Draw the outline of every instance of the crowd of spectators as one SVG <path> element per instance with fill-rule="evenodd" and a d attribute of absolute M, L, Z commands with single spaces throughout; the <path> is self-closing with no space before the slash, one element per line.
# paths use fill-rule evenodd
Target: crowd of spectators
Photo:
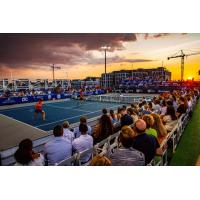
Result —
<path fill-rule="evenodd" d="M 103 92 L 105 92 L 102 89 L 98 88 L 81 88 L 77 89 L 73 88 L 64 88 L 66 89 L 59 87 L 55 87 L 57 88 L 41 89 L 21 89 L 16 91 L 8 90 L 4 91 L 0 91 L 0 98 L 18 97 L 33 96 L 51 94 L 60 94 L 65 93 L 71 95 L 76 95 L 80 93 L 80 91 L 84 91 L 86 93 L 98 94 L 100 91 Z"/>
<path fill-rule="evenodd" d="M 79 125 L 77 128 L 71 130 L 69 122 L 65 121 L 62 125 L 57 125 L 53 131 L 54 137 L 52 140 L 45 144 L 43 154 L 36 153 L 32 150 L 33 146 L 31 141 L 28 139 L 23 140 L 19 145 L 19 149 L 15 152 L 16 165 L 44 165 L 44 163 L 51 165 L 56 165 L 63 160 L 69 158 L 75 153 L 79 153 L 91 148 L 96 144 L 113 134 L 118 130 L 120 130 L 117 147 L 113 151 L 109 157 L 102 156 L 98 155 L 93 157 L 91 151 L 83 156 L 80 161 L 82 165 L 89 162 L 93 166 L 98 166 L 102 165 L 107 166 L 113 165 L 114 166 L 139 166 L 148 165 L 155 156 L 161 156 L 166 147 L 160 146 L 161 141 L 174 128 L 177 123 L 177 120 L 192 106 L 194 101 L 199 97 L 199 90 L 192 90 L 184 91 L 179 91 L 174 91 L 171 93 L 166 93 L 153 97 L 151 101 L 147 101 L 144 96 L 140 102 L 122 106 L 118 108 L 116 112 L 112 110 L 103 109 L 100 117 L 95 127 L 89 126 L 85 117 L 81 117 Z M 116 124 L 118 125 L 118 129 L 116 129 Z"/>
<path fill-rule="evenodd" d="M 193 86 L 195 87 L 198 86 L 199 82 L 193 80 L 181 81 L 171 81 L 167 80 L 165 81 L 158 79 L 148 76 L 144 76 L 146 77 L 137 77 L 129 78 L 122 80 L 119 86 L 119 87 L 123 88 L 124 87 L 132 87 L 130 86 L 139 87 L 145 87 L 147 88 L 152 86 L 153 87 L 180 87 L 185 88 Z"/>

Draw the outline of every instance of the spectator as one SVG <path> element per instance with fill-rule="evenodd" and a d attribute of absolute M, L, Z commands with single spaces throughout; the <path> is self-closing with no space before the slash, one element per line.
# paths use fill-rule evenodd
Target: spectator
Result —
<path fill-rule="evenodd" d="M 176 111 L 177 111 L 178 105 L 176 96 L 173 94 L 172 97 L 172 104 L 175 110 Z"/>
<path fill-rule="evenodd" d="M 133 121 L 133 123 L 138 120 L 138 115 L 136 114 L 132 108 L 128 108 L 127 111 L 128 115 L 130 115 L 132 117 Z"/>
<path fill-rule="evenodd" d="M 155 99 L 153 107 L 153 111 L 158 114 L 160 114 L 161 110 L 160 101 L 159 99 Z"/>
<path fill-rule="evenodd" d="M 121 113 L 123 110 L 123 108 L 119 107 L 118 108 L 117 113 L 117 117 L 118 121 L 120 121 L 122 116 Z"/>
<path fill-rule="evenodd" d="M 24 139 L 19 143 L 19 147 L 16 152 L 15 151 L 14 157 L 16 161 L 15 167 L 16 166 L 43 166 L 44 164 L 44 158 L 42 154 L 36 153 L 33 150 L 33 144 L 31 140 L 29 139 Z"/>
<path fill-rule="evenodd" d="M 164 115 L 162 120 L 163 120 L 164 125 L 167 131 L 168 132 L 172 131 L 172 130 L 175 126 L 177 123 L 177 118 L 175 110 L 173 106 L 167 106 L 167 110 L 165 115 Z"/>
<path fill-rule="evenodd" d="M 90 166 L 111 166 L 111 162 L 106 156 L 102 156 L 98 155 L 99 156 L 94 156 L 90 164 Z"/>
<path fill-rule="evenodd" d="M 192 106 L 193 101 L 192 103 L 192 97 L 189 95 L 187 95 L 188 107 L 190 110 Z"/>
<path fill-rule="evenodd" d="M 145 156 L 145 165 L 149 164 L 153 158 L 154 158 L 156 154 L 158 155 L 162 155 L 162 151 L 160 148 L 160 146 L 155 136 L 151 135 L 148 135 L 145 133 L 146 129 L 146 123 L 144 120 L 140 119 L 139 120 L 138 119 L 134 125 L 134 131 L 135 131 L 137 136 L 133 142 L 133 148 L 137 149 L 137 150 L 142 152 Z"/>
<path fill-rule="evenodd" d="M 88 149 L 92 148 L 93 146 L 93 139 L 91 135 L 88 135 L 88 128 L 86 124 L 80 124 L 79 127 L 79 129 L 81 133 L 80 137 L 76 138 L 72 143 L 73 148 L 73 152 L 78 153 L 79 153 Z M 83 164 L 89 161 L 92 155 L 93 154 L 89 153 L 80 159 L 81 163 L 82 164 Z"/>
<path fill-rule="evenodd" d="M 148 104 L 148 109 L 152 114 L 153 110 L 153 103 L 150 101 Z"/>
<path fill-rule="evenodd" d="M 107 109 L 103 108 L 105 109 L 102 109 L 102 111 L 103 115 L 107 115 L 108 112 Z"/>
<path fill-rule="evenodd" d="M 141 114 L 142 116 L 147 114 L 151 114 L 151 111 L 149 109 L 148 104 L 144 104 L 143 107 L 142 112 L 141 110 Z"/>
<path fill-rule="evenodd" d="M 161 104 L 161 115 L 165 115 L 166 114 L 167 106 L 166 101 L 164 99 Z"/>
<path fill-rule="evenodd" d="M 92 130 L 91 125 L 90 127 L 87 123 L 87 118 L 83 116 L 80 118 L 80 124 L 86 124 L 88 128 L 87 134 L 90 135 L 92 135 Z M 79 127 L 78 127 L 74 129 L 74 133 L 76 139 L 77 138 L 81 135 L 80 129 L 79 131 Z"/>
<path fill-rule="evenodd" d="M 58 125 L 54 127 L 53 131 L 54 137 L 52 140 L 45 144 L 44 151 L 45 157 L 47 158 L 48 164 L 49 165 L 54 165 L 65 159 L 70 157 L 72 154 L 72 145 L 70 141 L 66 140 L 63 136 L 63 127 L 60 125 Z"/>
<path fill-rule="evenodd" d="M 63 123 L 63 134 L 64 138 L 68 139 L 71 143 L 74 139 L 76 137 L 74 136 L 74 132 L 70 131 L 69 126 L 70 128 L 69 123 L 70 122 L 66 121 Z"/>
<path fill-rule="evenodd" d="M 133 110 L 138 108 L 138 107 L 137 103 L 133 103 L 132 105 L 131 103 L 131 107 Z"/>
<path fill-rule="evenodd" d="M 127 106 L 123 105 L 122 107 L 125 112 L 127 108 Z"/>
<path fill-rule="evenodd" d="M 121 115 L 121 127 L 126 126 L 124 125 L 129 125 L 133 124 L 133 118 L 129 115 L 127 113 L 125 109 L 123 109 L 123 111 L 122 109 L 120 113 Z"/>
<path fill-rule="evenodd" d="M 116 114 L 115 115 L 114 110 L 110 110 L 110 118 L 113 124 L 117 123 L 118 122 Z"/>
<path fill-rule="evenodd" d="M 179 118 L 181 115 L 186 113 L 188 107 L 187 100 L 187 99 L 181 96 L 179 100 L 179 105 L 177 109 L 177 117 Z"/>
<path fill-rule="evenodd" d="M 134 140 L 136 136 L 133 130 L 128 126 L 123 126 L 123 127 L 119 136 L 118 140 L 119 144 L 119 148 L 115 150 L 113 154 L 111 154 L 111 161 L 113 166 L 140 166 L 145 165 L 145 158 L 143 153 L 137 150 L 132 147 Z"/>
<path fill-rule="evenodd" d="M 157 113 L 152 113 L 151 115 L 154 119 L 154 123 L 152 127 L 153 128 L 157 131 L 157 135 L 158 137 L 162 137 L 167 135 L 167 131 L 163 124 L 162 120 L 161 119 L 160 115 L 156 114 Z"/>
<path fill-rule="evenodd" d="M 114 128 L 110 118 L 108 115 L 102 115 L 99 121 L 99 124 L 97 124 L 94 130 L 93 139 L 94 137 L 94 142 L 95 144 L 101 141 L 114 133 Z"/>
<path fill-rule="evenodd" d="M 154 119 L 153 116 L 149 115 L 144 115 L 142 118 L 146 123 L 147 128 L 146 126 L 146 132 L 148 135 L 152 135 L 156 137 L 157 139 L 157 132 L 153 127 L 154 123 Z"/>

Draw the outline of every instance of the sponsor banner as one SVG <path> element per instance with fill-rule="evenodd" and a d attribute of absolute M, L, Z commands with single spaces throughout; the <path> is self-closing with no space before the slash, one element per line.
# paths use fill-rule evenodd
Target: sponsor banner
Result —
<path fill-rule="evenodd" d="M 72 96 L 68 94 L 47 94 L 45 95 L 28 96 L 18 97 L 1 98 L 0 99 L 0 106 L 7 105 L 15 104 L 26 103 L 36 102 L 40 99 L 41 99 L 45 101 L 53 99 L 62 99 L 69 98 Z"/>
<path fill-rule="evenodd" d="M 60 94 L 49 94 L 41 95 L 31 96 L 15 97 L 4 98 L 0 98 L 0 106 L 7 105 L 15 104 L 26 103 L 36 102 L 40 99 L 44 100 L 44 101 L 56 99 L 62 99 L 71 98 L 72 96 L 72 94 L 64 93 Z M 101 95 L 99 94 L 103 94 L 106 92 L 103 90 L 99 90 L 95 92 L 86 92 L 84 95 L 88 96 L 93 95 L 97 95 L 95 94 Z M 79 93 L 76 94 L 79 96 Z"/>

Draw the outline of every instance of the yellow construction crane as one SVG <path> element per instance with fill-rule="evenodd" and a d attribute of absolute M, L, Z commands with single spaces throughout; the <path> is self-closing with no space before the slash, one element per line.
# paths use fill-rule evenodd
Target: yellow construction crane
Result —
<path fill-rule="evenodd" d="M 181 50 L 172 56 L 168 57 L 168 61 L 169 60 L 173 58 L 181 58 L 181 81 L 185 80 L 184 79 L 184 61 L 185 57 L 191 56 L 194 55 L 200 54 L 200 52 L 196 52 L 188 54 L 186 54 L 182 51 L 184 50 Z"/>

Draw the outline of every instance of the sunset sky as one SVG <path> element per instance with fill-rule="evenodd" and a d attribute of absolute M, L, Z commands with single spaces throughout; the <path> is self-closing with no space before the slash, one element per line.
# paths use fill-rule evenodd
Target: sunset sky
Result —
<path fill-rule="evenodd" d="M 100 76 L 104 71 L 104 52 L 100 51 L 100 47 L 104 45 L 108 45 L 112 48 L 107 54 L 107 71 L 110 72 L 114 70 L 126 69 L 149 68 L 153 68 L 162 66 L 162 62 L 167 69 L 172 72 L 172 79 L 180 79 L 180 69 L 181 59 L 179 58 L 167 60 L 167 57 L 173 55 L 182 49 L 187 54 L 196 52 L 200 52 L 200 34 L 170 34 L 164 33 L 138 34 L 130 33 L 126 34 L 122 33 L 118 34 L 96 34 L 59 34 L 53 33 L 55 34 L 0 34 L 0 78 L 10 78 L 11 71 L 14 78 L 28 78 L 32 80 L 38 78 L 44 79 L 42 78 L 52 79 L 52 72 L 50 67 L 53 63 L 61 68 L 60 70 L 56 70 L 55 75 L 57 79 L 65 78 L 74 79 L 84 78 L 88 76 Z M 184 78 L 193 77 L 197 80 L 199 80 L 198 71 L 200 68 L 200 54 L 199 55 L 189 56 L 185 59 L 185 69 Z"/>

